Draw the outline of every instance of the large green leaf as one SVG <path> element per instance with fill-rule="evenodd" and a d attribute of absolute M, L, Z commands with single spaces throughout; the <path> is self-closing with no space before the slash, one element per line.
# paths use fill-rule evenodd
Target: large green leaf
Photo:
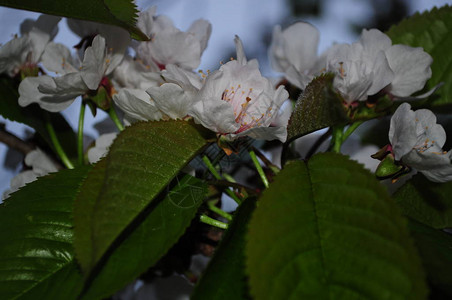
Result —
<path fill-rule="evenodd" d="M 191 297 L 192 300 L 199 299 L 235 299 L 233 300 L 247 299 L 247 288 L 245 270 L 245 238 L 250 217 L 256 206 L 255 201 L 250 197 L 239 207 L 232 223 L 231 223 L 207 268 L 204 272 Z"/>
<path fill-rule="evenodd" d="M 307 163 L 299 161 L 290 163 L 277 175 L 275 180 L 264 193 L 251 219 L 246 253 L 251 293 L 257 299 L 425 299 L 427 292 L 424 276 L 419 257 L 407 230 L 405 219 L 401 217 L 396 205 L 373 175 L 358 164 L 339 154 L 327 153 L 314 156 Z"/>
<path fill-rule="evenodd" d="M 136 27 L 137 8 L 132 0 L 88 0 L 66 1 L 42 0 L 38 1 L 32 0 L 0 0 L 0 5 L 14 8 L 34 11 L 48 14 L 97 22 L 118 26 L 128 30 L 133 38 L 140 40 L 147 40 L 148 38 L 140 29 Z"/>
<path fill-rule="evenodd" d="M 410 230 L 420 254 L 427 276 L 429 282 L 435 289 L 439 289 L 441 293 L 448 295 L 449 299 L 452 295 L 452 237 L 451 235 L 440 230 L 436 230 L 415 221 L 410 221 L 409 226 Z M 431 297 L 431 299 L 436 299 L 438 298 Z"/>
<path fill-rule="evenodd" d="M 61 114 L 57 113 L 48 113 L 41 109 L 36 104 L 25 107 L 18 106 L 18 96 L 17 86 L 13 80 L 4 76 L 0 76 L 0 114 L 7 119 L 25 124 L 31 127 L 46 141 L 49 146 L 53 148 L 53 145 L 45 125 L 46 118 L 49 118 L 55 130 L 57 136 L 63 148 L 68 156 L 74 159 L 77 155 L 76 148 L 77 150 L 76 136 L 70 125 L 67 122 Z"/>
<path fill-rule="evenodd" d="M 142 216 L 144 220 L 135 230 L 130 232 L 127 237 L 112 254 L 108 259 L 98 274 L 88 282 L 87 291 L 84 295 L 84 299 L 101 299 L 109 296 L 132 281 L 154 264 L 175 244 L 185 231 L 196 214 L 207 193 L 207 185 L 199 179 L 187 175 L 181 179 L 163 199 L 155 201 L 146 216 Z"/>
<path fill-rule="evenodd" d="M 74 218 L 75 226 L 75 250 L 83 271 L 87 274 L 93 269 L 111 245 L 132 222 L 147 208 L 156 197 L 177 174 L 207 143 L 205 137 L 193 123 L 182 121 L 161 121 L 159 122 L 141 122 L 130 126 L 120 133 L 114 142 L 107 157 L 107 164 L 105 175 L 99 195 L 95 197 L 81 197 L 77 199 Z"/>
<path fill-rule="evenodd" d="M 314 79 L 306 88 L 297 101 L 295 108 L 292 114 L 287 128 L 288 136 L 287 140 L 289 142 L 296 138 L 307 134 L 317 130 L 339 124 L 345 124 L 349 120 L 347 116 L 341 100 L 337 93 L 333 92 L 332 83 L 334 78 L 334 74 L 324 74 Z"/>
<path fill-rule="evenodd" d="M 26 296 L 28 292 L 41 287 L 52 287 L 55 276 L 61 277 L 73 260 L 72 237 L 72 204 L 81 182 L 88 170 L 87 166 L 71 170 L 67 170 L 49 175 L 29 184 L 13 194 L 0 207 L 0 237 L 1 241 L 0 252 L 0 299 L 8 299 Z M 66 282 L 67 286 L 78 287 L 82 285 L 68 277 Z"/>
<path fill-rule="evenodd" d="M 416 175 L 396 192 L 393 197 L 400 206 L 404 214 L 420 222 L 437 229 L 446 228 L 452 228 L 452 182 L 442 183 L 435 183 L 428 180 L 423 175 Z"/>
<path fill-rule="evenodd" d="M 452 7 L 447 5 L 440 8 L 435 8 L 430 11 L 420 14 L 418 13 L 396 25 L 390 28 L 387 34 L 392 40 L 394 44 L 405 44 L 414 47 L 421 47 L 433 57 L 433 63 L 431 66 L 432 72 L 432 76 L 426 85 L 426 89 L 430 89 L 442 81 L 445 84 L 436 93 L 440 96 L 429 104 L 433 107 L 441 107 L 445 105 L 452 107 L 452 54 L 450 50 L 452 46 Z"/>

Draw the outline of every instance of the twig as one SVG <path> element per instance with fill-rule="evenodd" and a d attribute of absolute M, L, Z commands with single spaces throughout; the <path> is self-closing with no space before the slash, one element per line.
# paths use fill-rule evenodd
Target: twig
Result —
<path fill-rule="evenodd" d="M 4 124 L 0 124 L 0 142 L 1 142 L 14 149 L 24 154 L 25 155 L 35 149 L 35 147 L 19 138 L 6 130 Z"/>

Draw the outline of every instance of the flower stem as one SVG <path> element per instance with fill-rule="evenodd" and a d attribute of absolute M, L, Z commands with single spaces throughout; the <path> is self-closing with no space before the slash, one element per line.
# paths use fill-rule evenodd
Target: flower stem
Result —
<path fill-rule="evenodd" d="M 342 144 L 343 128 L 342 126 L 337 126 L 339 127 L 334 127 L 332 132 L 331 149 L 333 152 L 340 153 L 341 148 Z"/>
<path fill-rule="evenodd" d="M 78 146 L 77 150 L 78 156 L 78 162 L 81 166 L 82 165 L 84 161 L 83 150 L 83 132 L 84 122 L 86 103 L 82 99 L 81 103 L 79 119 L 78 128 Z"/>
<path fill-rule="evenodd" d="M 268 159 L 265 156 L 260 150 L 252 146 L 252 149 L 256 154 L 261 161 L 276 175 L 277 174 L 280 172 L 280 168 L 274 164 Z"/>
<path fill-rule="evenodd" d="M 200 217 L 200 221 L 206 224 L 219 228 L 223 229 L 227 229 L 228 228 L 228 224 L 222 222 L 214 219 L 204 214 L 203 213 Z"/>
<path fill-rule="evenodd" d="M 48 113 L 46 115 L 45 126 L 48 132 L 56 152 L 65 166 L 69 169 L 73 169 L 74 167 L 64 151 L 56 135 L 56 133 L 50 119 L 50 117 Z"/>
<path fill-rule="evenodd" d="M 269 187 L 269 183 L 267 178 L 257 158 L 256 153 L 252 150 L 249 151 L 249 152 L 251 159 L 253 162 L 263 182 L 265 187 L 267 188 Z"/>
<path fill-rule="evenodd" d="M 111 119 L 119 130 L 121 131 L 124 130 L 124 126 L 123 125 L 119 119 L 116 113 L 116 111 L 112 105 L 108 110 L 108 113 Z"/>
<path fill-rule="evenodd" d="M 358 127 L 365 121 L 357 121 L 353 123 L 352 123 L 343 134 L 342 139 L 342 144 Z"/>
<path fill-rule="evenodd" d="M 226 219 L 229 221 L 233 220 L 232 219 L 232 215 L 215 206 L 215 205 L 212 200 L 207 203 L 208 208 L 213 212 Z"/>
<path fill-rule="evenodd" d="M 202 159 L 206 166 L 215 178 L 215 179 L 220 180 L 222 180 L 222 178 L 209 159 L 205 154 L 202 158 Z M 242 201 L 241 201 L 233 191 L 228 188 L 224 190 L 226 191 L 226 192 L 237 204 L 241 204 Z"/>

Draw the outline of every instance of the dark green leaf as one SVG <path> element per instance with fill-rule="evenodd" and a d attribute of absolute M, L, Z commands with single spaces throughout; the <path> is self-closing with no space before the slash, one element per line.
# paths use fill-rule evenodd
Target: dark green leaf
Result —
<path fill-rule="evenodd" d="M 186 174 L 172 189 L 164 199 L 154 201 L 144 216 L 144 220 L 135 230 L 128 233 L 128 237 L 118 247 L 107 261 L 100 272 L 89 284 L 91 285 L 84 297 L 88 299 L 101 299 L 109 296 L 132 281 L 156 263 L 179 239 L 189 225 L 207 194 L 207 185 L 200 180 Z"/>
<path fill-rule="evenodd" d="M 14 8 L 34 11 L 54 15 L 91 21 L 114 25 L 121 27 L 129 31 L 132 37 L 139 40 L 146 40 L 149 38 L 136 27 L 136 20 L 137 8 L 133 1 L 129 0 L 88 0 L 66 1 L 42 0 L 38 1 L 30 0 L 0 0 L 0 5 Z"/>
<path fill-rule="evenodd" d="M 433 63 L 431 66 L 432 72 L 432 76 L 426 85 L 426 89 L 429 90 L 439 83 L 444 81 L 444 85 L 435 93 L 440 96 L 428 103 L 432 107 L 443 107 L 447 105 L 450 109 L 452 106 L 452 55 L 450 50 L 452 45 L 452 7 L 447 5 L 440 8 L 436 8 L 421 14 L 418 13 L 396 25 L 390 28 L 387 34 L 392 40 L 394 44 L 405 44 L 414 47 L 423 47 L 425 51 L 433 57 Z"/>
<path fill-rule="evenodd" d="M 134 220 L 153 200 L 177 174 L 207 143 L 205 138 L 192 123 L 181 121 L 162 121 L 158 122 L 141 122 L 128 127 L 120 133 L 114 142 L 107 157 L 107 165 L 103 182 L 98 197 L 94 199 L 87 197 L 77 199 L 74 218 L 75 226 L 75 250 L 83 271 L 88 274 L 104 255 L 109 247 Z"/>
<path fill-rule="evenodd" d="M 297 101 L 296 105 L 291 117 L 287 128 L 288 136 L 287 140 L 289 142 L 296 138 L 326 127 L 340 124 L 344 124 L 349 120 L 347 116 L 341 100 L 337 93 L 333 92 L 332 83 L 334 76 L 333 74 L 325 74 L 314 79 L 306 88 Z"/>
<path fill-rule="evenodd" d="M 0 252 L 0 299 L 6 299 L 29 296 L 32 290 L 53 287 L 54 279 L 60 279 L 73 262 L 72 208 L 72 204 L 81 182 L 90 168 L 84 167 L 73 170 L 67 170 L 49 175 L 29 184 L 13 194 L 0 207 L 0 237 L 1 241 Z M 82 286 L 76 279 L 76 275 L 67 277 L 66 287 L 71 286 L 75 291 Z"/>
<path fill-rule="evenodd" d="M 448 295 L 449 299 L 452 295 L 452 236 L 444 232 L 429 227 L 415 221 L 410 221 L 409 226 L 416 245 L 419 251 L 424 267 L 426 271 L 428 280 L 435 289 L 439 289 L 441 293 Z M 431 297 L 431 299 L 436 299 L 438 298 Z"/>
<path fill-rule="evenodd" d="M 393 197 L 402 209 L 403 213 L 411 218 L 434 228 L 440 229 L 443 228 L 452 228 L 452 182 L 440 183 L 431 182 L 421 175 L 416 175 L 396 192 Z"/>
<path fill-rule="evenodd" d="M 264 193 L 250 223 L 246 253 L 251 295 L 258 299 L 425 299 L 427 291 L 421 263 L 406 226 L 406 220 L 400 216 L 396 205 L 390 198 L 385 189 L 372 175 L 360 165 L 339 154 L 326 153 L 316 155 L 306 163 L 299 161 L 288 164 L 277 176 L 275 180 Z"/>
<path fill-rule="evenodd" d="M 249 198 L 239 207 L 233 221 L 230 225 L 225 234 L 213 257 L 195 289 L 191 299 L 235 299 L 233 300 L 247 299 L 247 288 L 245 272 L 245 237 L 248 226 L 248 222 L 256 205 L 254 200 Z"/>
<path fill-rule="evenodd" d="M 46 115 L 49 116 L 61 144 L 67 155 L 72 158 L 77 157 L 77 147 L 76 136 L 71 127 L 60 113 L 48 113 L 40 108 L 36 104 L 25 107 L 21 107 L 18 103 L 18 96 L 17 87 L 12 79 L 6 77 L 0 76 L 0 113 L 3 117 L 12 121 L 20 122 L 33 128 L 47 143 L 53 149 L 53 145 L 45 125 Z"/>

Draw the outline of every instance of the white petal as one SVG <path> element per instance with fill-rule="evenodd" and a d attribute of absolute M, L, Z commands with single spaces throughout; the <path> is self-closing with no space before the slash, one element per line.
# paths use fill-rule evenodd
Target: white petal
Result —
<path fill-rule="evenodd" d="M 26 61 L 27 56 L 31 48 L 29 39 L 26 37 L 22 37 L 18 38 L 15 38 L 0 47 L 0 73 L 6 73 L 11 77 L 15 76 L 19 69 Z"/>
<path fill-rule="evenodd" d="M 48 71 L 64 74 L 70 73 L 79 71 L 72 65 L 72 56 L 70 51 L 67 47 L 62 44 L 58 44 L 56 43 L 50 42 L 46 47 L 41 59 L 44 66 Z"/>
<path fill-rule="evenodd" d="M 189 109 L 193 104 L 194 98 L 190 93 L 186 93 L 179 85 L 172 83 L 166 83 L 158 87 L 151 87 L 146 91 L 151 97 L 154 100 L 156 107 L 171 118 L 174 119 L 180 119 L 184 118 L 187 114 Z"/>
<path fill-rule="evenodd" d="M 368 59 L 373 60 L 377 55 L 379 51 L 385 51 L 391 47 L 392 43 L 391 39 L 388 36 L 377 29 L 371 29 L 369 30 L 363 29 L 362 33 L 358 42 L 362 47 L 362 54 L 364 59 Z"/>
<path fill-rule="evenodd" d="M 234 41 L 236 49 L 237 60 L 241 65 L 245 65 L 247 63 L 247 59 L 244 51 L 243 44 L 239 37 L 236 35 L 234 39 Z"/>
<path fill-rule="evenodd" d="M 93 164 L 99 160 L 107 154 L 109 148 L 118 134 L 115 132 L 111 133 L 105 134 L 100 135 L 98 139 L 96 139 L 95 144 L 95 146 L 89 149 L 87 154 L 89 163 Z"/>
<path fill-rule="evenodd" d="M 113 98 L 114 101 L 127 115 L 135 120 L 158 120 L 162 118 L 162 114 L 155 105 L 155 103 L 151 100 L 149 95 L 145 92 L 141 90 L 129 89 L 122 89 L 119 93 L 114 95 Z"/>
<path fill-rule="evenodd" d="M 403 104 L 399 106 L 394 114 L 391 119 L 390 124 L 390 128 L 388 136 L 391 144 L 393 148 L 394 155 L 396 160 L 400 160 L 403 156 L 410 152 L 417 143 L 417 137 L 415 121 L 415 113 L 411 110 L 411 106 L 407 103 L 403 103 Z"/>
<path fill-rule="evenodd" d="M 49 41 L 53 40 L 58 31 L 57 25 L 61 19 L 61 17 L 52 16 L 48 15 L 41 15 L 36 21 L 32 20 L 27 20 L 21 24 L 21 35 L 28 35 L 31 43 L 32 51 L 32 62 L 38 62 L 46 46 Z"/>
<path fill-rule="evenodd" d="M 433 61 L 432 57 L 421 48 L 414 48 L 404 45 L 394 45 L 387 50 L 386 54 L 391 68 L 394 72 L 395 76 L 389 88 L 390 93 L 399 97 L 406 97 L 423 88 L 426 82 L 431 76 L 432 74 L 430 66 Z"/>
<path fill-rule="evenodd" d="M 155 17 L 157 6 L 153 6 L 151 7 L 145 11 L 140 12 L 139 15 L 137 22 L 137 27 L 150 38 L 151 37 L 154 20 L 154 15 Z"/>
<path fill-rule="evenodd" d="M 189 71 L 171 64 L 170 64 L 165 67 L 167 68 L 160 73 L 164 78 L 166 82 L 170 82 L 175 83 L 181 86 L 185 90 L 199 90 L 203 84 L 201 79 L 199 75 L 191 71 Z"/>
<path fill-rule="evenodd" d="M 208 41 L 210 37 L 212 29 L 212 25 L 208 21 L 201 19 L 199 19 L 192 23 L 190 27 L 187 32 L 193 33 L 198 41 L 200 42 L 201 48 L 201 52 L 202 52 L 206 49 Z"/>
<path fill-rule="evenodd" d="M 317 58 L 317 52 L 319 41 L 319 33 L 317 29 L 308 23 L 302 22 L 297 22 L 281 32 L 279 27 L 274 28 L 272 44 L 270 50 L 270 57 L 272 62 L 272 66 L 277 70 L 283 72 L 292 65 L 298 72 L 303 72 L 312 68 Z"/>
<path fill-rule="evenodd" d="M 183 68 L 190 69 L 194 69 L 198 67 L 200 63 L 201 49 L 200 43 L 196 39 L 194 36 L 183 32 L 176 32 L 178 33 L 166 34 L 160 33 L 156 35 L 153 41 L 149 43 L 151 54 L 154 60 L 158 63 L 164 66 L 168 64 L 174 64 Z"/>
<path fill-rule="evenodd" d="M 439 148 L 442 148 L 446 140 L 446 133 L 444 129 L 440 124 L 436 124 L 437 120 L 436 116 L 430 110 L 426 109 L 420 109 L 415 111 L 416 125 L 416 129 L 418 137 L 419 136 L 424 133 L 427 139 L 428 138 L 430 142 L 434 142 Z"/>
<path fill-rule="evenodd" d="M 73 94 L 59 93 L 55 92 L 55 93 L 46 94 L 39 91 L 38 86 L 45 86 L 54 90 L 58 90 L 55 81 L 53 77 L 47 76 L 42 76 L 38 77 L 27 77 L 20 83 L 19 88 L 19 92 L 20 96 L 18 101 L 21 106 L 26 106 L 32 103 L 38 103 L 42 108 L 51 112 L 58 112 L 68 107 L 80 93 Z"/>
<path fill-rule="evenodd" d="M 93 90 L 97 90 L 98 87 L 106 70 L 107 66 L 106 55 L 105 43 L 105 39 L 101 36 L 97 35 L 94 39 L 91 47 L 88 47 L 85 52 L 84 59 L 82 64 L 81 75 L 83 80 L 89 89 Z"/>
<path fill-rule="evenodd" d="M 450 156 L 451 152 L 447 153 L 441 152 L 437 152 L 435 153 L 427 152 L 412 151 L 406 155 L 402 158 L 403 162 L 415 168 L 426 176 L 430 180 L 436 182 L 444 182 L 452 180 L 452 169 L 451 158 Z"/>
<path fill-rule="evenodd" d="M 33 168 L 33 172 L 39 176 L 42 176 L 47 174 L 51 172 L 55 172 L 59 170 L 58 169 L 56 163 L 41 150 L 39 149 L 35 149 L 27 154 L 25 157 L 25 164 Z"/>
<path fill-rule="evenodd" d="M 231 105 L 223 101 L 216 98 L 206 98 L 198 101 L 190 108 L 189 113 L 193 117 L 196 122 L 201 124 L 205 127 L 215 132 L 220 133 L 228 133 L 235 132 L 239 129 L 240 125 L 234 121 L 235 119 Z"/>
<path fill-rule="evenodd" d="M 390 84 L 394 77 L 394 74 L 390 67 L 385 55 L 383 51 L 379 51 L 376 55 L 375 62 L 374 60 L 372 71 L 372 83 L 367 92 L 367 95 L 373 95 L 377 93 Z M 369 62 L 370 66 L 372 64 Z"/>
<path fill-rule="evenodd" d="M 113 75 L 111 79 L 116 89 L 123 88 L 138 89 L 145 90 L 152 86 L 157 86 L 163 82 L 160 73 L 150 71 L 141 61 L 135 60 L 130 56 L 126 56 L 119 66 L 115 68 Z"/>

